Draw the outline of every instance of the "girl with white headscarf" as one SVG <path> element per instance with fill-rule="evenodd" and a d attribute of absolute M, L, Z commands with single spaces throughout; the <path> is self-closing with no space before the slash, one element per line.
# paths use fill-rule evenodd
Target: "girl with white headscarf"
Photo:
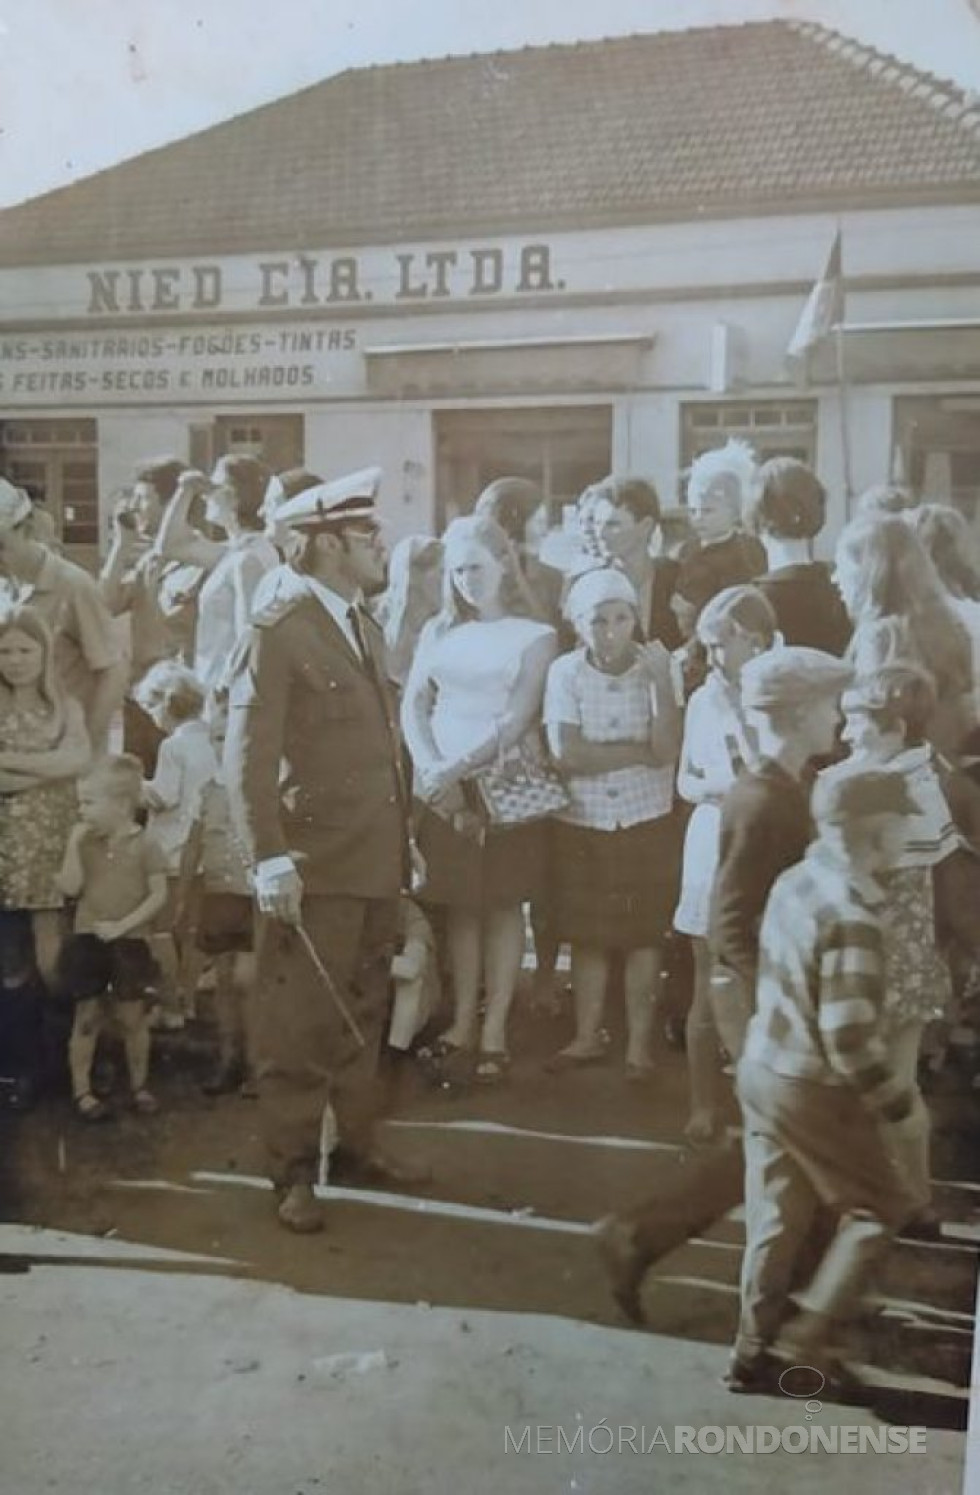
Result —
<path fill-rule="evenodd" d="M 681 724 L 670 678 L 669 656 L 661 644 L 641 645 L 635 639 L 640 601 L 625 574 L 610 568 L 585 574 L 572 585 L 564 608 L 583 645 L 551 664 L 545 696 L 544 717 L 551 753 L 565 773 L 571 802 L 555 821 L 554 865 L 556 933 L 570 941 L 577 1028 L 575 1038 L 552 1062 L 561 1069 L 601 1061 L 606 1055 L 600 1032 L 610 956 L 619 951 L 625 958 L 627 1021 L 626 1077 L 642 1081 L 651 1069 L 650 1042 L 661 963 L 660 947 L 676 901 L 676 851 L 671 813 Z"/>

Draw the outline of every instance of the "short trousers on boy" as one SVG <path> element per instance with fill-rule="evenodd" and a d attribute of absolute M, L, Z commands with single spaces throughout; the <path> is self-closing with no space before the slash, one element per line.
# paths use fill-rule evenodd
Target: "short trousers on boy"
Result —
<path fill-rule="evenodd" d="M 59 988 L 66 997 L 74 1001 L 90 1000 L 109 993 L 118 1001 L 153 1001 L 160 972 L 145 940 L 138 938 L 125 938 L 106 943 L 93 934 L 73 934 L 66 941 L 59 955 L 57 978 Z"/>

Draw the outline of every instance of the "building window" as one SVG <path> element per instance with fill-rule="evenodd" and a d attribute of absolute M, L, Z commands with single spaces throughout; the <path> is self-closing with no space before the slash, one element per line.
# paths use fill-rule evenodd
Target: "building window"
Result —
<path fill-rule="evenodd" d="M 914 492 L 931 501 L 951 503 L 980 528 L 980 396 L 965 393 L 960 395 L 895 399 L 892 478 L 911 487 Z"/>
<path fill-rule="evenodd" d="M 213 429 L 213 456 L 215 460 L 222 455 L 247 455 L 259 458 L 274 471 L 283 471 L 303 465 L 304 456 L 304 421 L 302 415 L 251 415 L 244 417 L 217 417 Z"/>
<path fill-rule="evenodd" d="M 45 504 L 54 521 L 63 543 L 72 551 L 88 552 L 98 546 L 99 534 L 97 423 L 93 420 L 15 420 L 0 422 L 0 466 L 8 479 Z"/>
<path fill-rule="evenodd" d="M 585 488 L 608 474 L 611 466 L 612 414 L 611 406 L 571 406 L 555 408 L 473 410 L 437 412 L 435 419 L 437 462 L 437 525 L 441 529 L 458 515 L 470 512 L 479 493 L 494 479 L 504 476 L 524 477 L 537 483 L 543 490 L 553 524 L 561 523 L 563 507 L 573 503 Z"/>
<path fill-rule="evenodd" d="M 684 473 L 695 458 L 726 443 L 732 437 L 749 442 L 761 462 L 776 456 L 791 456 L 812 467 L 815 463 L 817 428 L 817 402 L 812 400 L 753 402 L 734 401 L 685 404 L 682 408 L 681 454 Z M 683 475 L 679 481 L 682 498 L 686 485 Z"/>

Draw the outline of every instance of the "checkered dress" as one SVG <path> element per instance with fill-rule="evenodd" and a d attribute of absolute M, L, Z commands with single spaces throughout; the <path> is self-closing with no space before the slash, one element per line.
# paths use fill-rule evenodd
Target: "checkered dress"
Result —
<path fill-rule="evenodd" d="M 615 743 L 641 740 L 651 735 L 654 709 L 649 678 L 640 663 L 618 676 L 603 673 L 590 664 L 584 648 L 556 659 L 549 672 L 543 714 L 546 725 L 568 724 L 579 727 L 585 740 L 596 743 Z M 566 778 L 572 802 L 559 818 L 569 824 L 603 830 L 626 828 L 667 815 L 672 810 L 674 767 L 656 768 L 639 765 L 603 774 Z"/>
<path fill-rule="evenodd" d="M 553 852 L 554 926 L 558 936 L 584 948 L 626 952 L 659 945 L 676 899 L 678 846 L 673 816 L 673 769 L 639 766 L 594 776 L 568 776 L 571 803 L 554 824 Z M 654 707 L 649 677 L 638 665 L 620 676 L 606 675 L 589 664 L 584 649 L 556 660 L 549 673 L 544 712 L 546 723 L 577 725 L 587 741 L 607 743 L 637 741 L 651 736 Z"/>

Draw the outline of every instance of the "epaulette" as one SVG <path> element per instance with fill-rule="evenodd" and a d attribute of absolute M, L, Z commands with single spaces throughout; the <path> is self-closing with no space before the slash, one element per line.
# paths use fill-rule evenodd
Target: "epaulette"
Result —
<path fill-rule="evenodd" d="M 256 626 L 268 628 L 274 626 L 293 611 L 300 603 L 309 599 L 310 593 L 305 577 L 296 572 L 292 567 L 281 565 L 265 575 L 260 581 L 252 602 L 251 622 Z"/>
<path fill-rule="evenodd" d="M 250 621 L 253 626 L 263 628 L 273 627 L 308 599 L 308 593 L 292 593 L 283 595 L 275 595 L 264 601 L 260 608 L 252 612 Z"/>

